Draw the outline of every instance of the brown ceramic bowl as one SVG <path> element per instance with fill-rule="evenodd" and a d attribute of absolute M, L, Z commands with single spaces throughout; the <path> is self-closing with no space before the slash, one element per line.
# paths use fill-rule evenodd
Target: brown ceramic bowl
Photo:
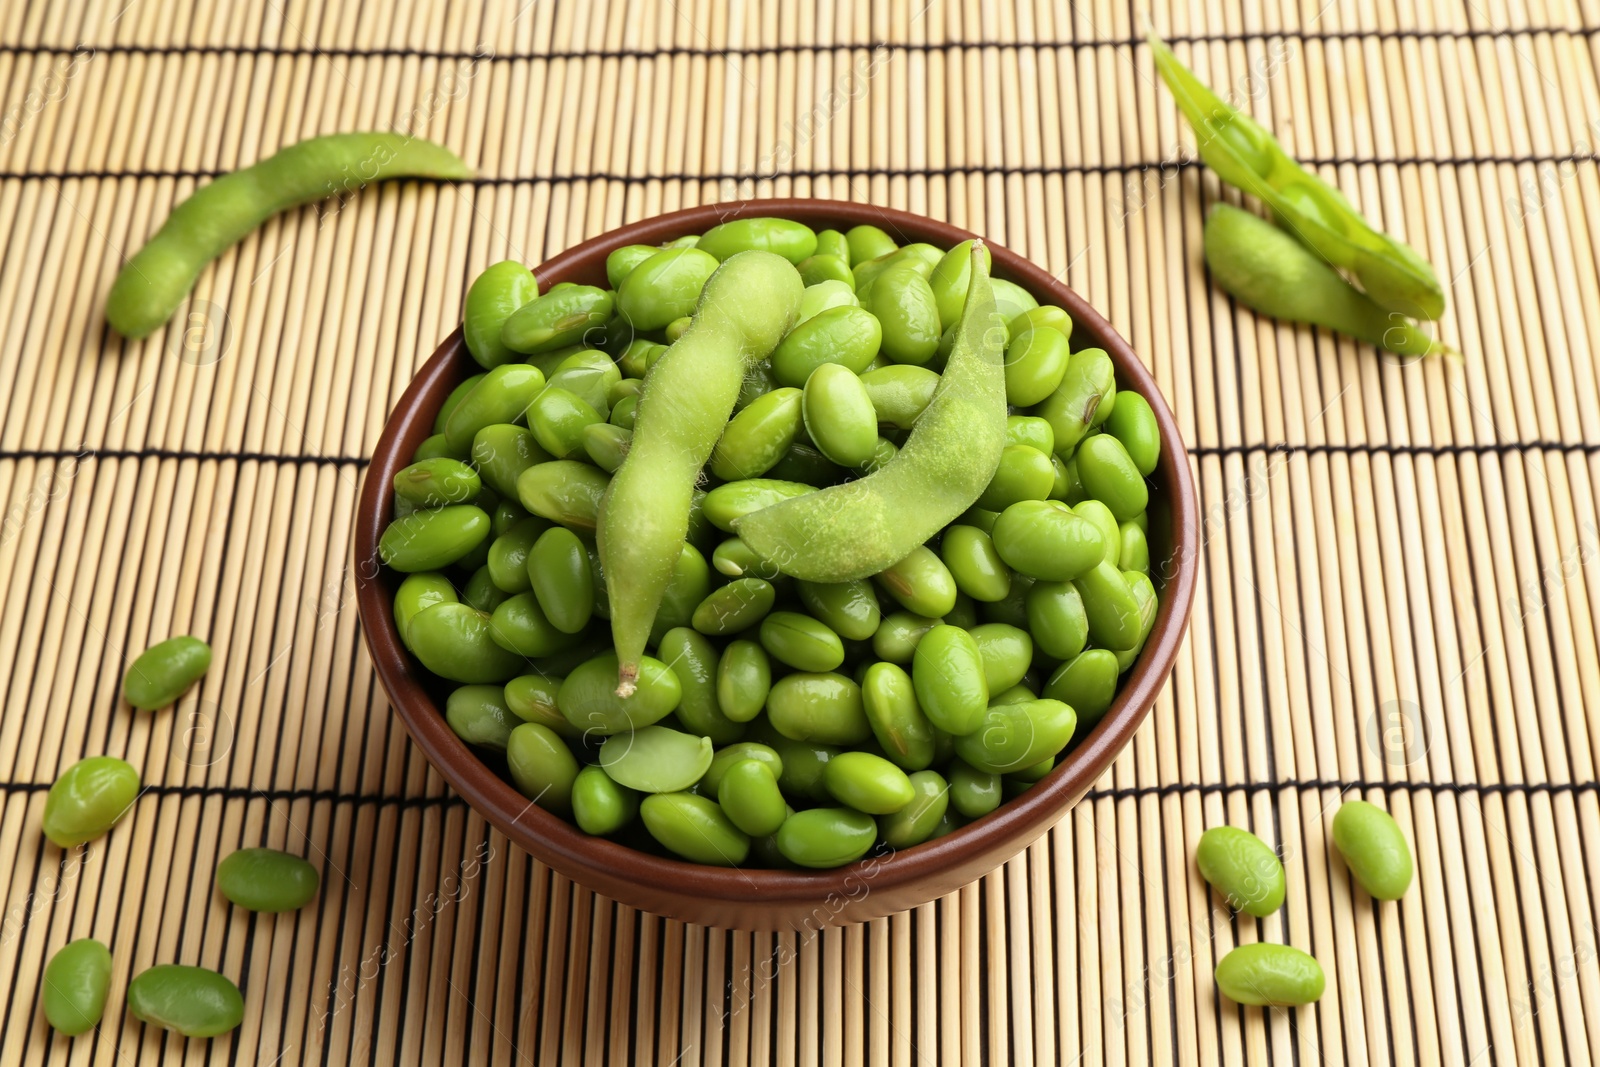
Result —
<path fill-rule="evenodd" d="M 1065 307 L 1075 323 L 1074 347 L 1102 346 L 1116 362 L 1120 381 L 1148 398 L 1159 420 L 1163 449 L 1151 496 L 1149 545 L 1161 602 L 1153 633 L 1107 714 L 1047 777 L 997 811 L 936 841 L 832 871 L 726 869 L 683 862 L 584 834 L 572 824 L 533 805 L 449 729 L 437 698 L 444 691 L 401 646 L 390 600 L 400 578 L 378 563 L 377 543 L 391 516 L 391 480 L 426 436 L 445 397 L 456 384 L 478 370 L 464 346 L 460 329 L 446 338 L 400 399 L 376 447 L 359 502 L 355 544 L 358 602 L 363 629 L 381 682 L 413 739 L 452 787 L 508 838 L 562 874 L 599 893 L 643 910 L 709 926 L 773 930 L 853 923 L 912 908 L 966 885 L 1008 860 L 1050 829 L 1108 767 L 1141 723 L 1168 677 L 1187 622 L 1194 587 L 1198 548 L 1197 504 L 1184 444 L 1151 375 L 1125 341 L 1085 301 L 1043 269 L 992 244 L 994 274 L 1021 284 L 1043 301 Z M 903 242 L 924 241 L 946 247 L 974 236 L 947 224 L 899 211 L 853 203 L 796 198 L 724 203 L 680 211 L 618 228 L 557 256 L 536 270 L 542 290 L 561 280 L 605 286 L 605 256 L 623 244 L 658 244 L 742 216 L 781 216 L 819 228 L 875 224 Z"/>

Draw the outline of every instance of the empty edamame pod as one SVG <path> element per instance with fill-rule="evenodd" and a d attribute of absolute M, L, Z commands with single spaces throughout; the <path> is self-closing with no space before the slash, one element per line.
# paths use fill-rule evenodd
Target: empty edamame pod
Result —
<path fill-rule="evenodd" d="M 1263 201 L 1291 234 L 1326 263 L 1352 272 L 1372 302 L 1388 311 L 1423 319 L 1436 320 L 1444 313 L 1445 297 L 1431 266 L 1409 245 L 1374 229 L 1336 189 L 1299 165 L 1267 130 L 1222 100 L 1177 60 L 1152 29 L 1149 38 L 1155 64 L 1196 133 L 1199 156 L 1224 181 Z"/>
<path fill-rule="evenodd" d="M 1203 242 L 1206 263 L 1218 284 L 1246 306 L 1272 317 L 1327 327 L 1403 356 L 1423 356 L 1453 351 L 1398 314 L 1383 310 L 1285 232 L 1253 214 L 1226 204 L 1217 204 L 1205 224 Z"/>
<path fill-rule="evenodd" d="M 473 171 L 445 146 L 393 131 L 334 134 L 305 140 L 201 187 L 174 208 L 159 230 L 121 269 L 106 301 L 107 322 L 126 338 L 142 338 L 166 322 L 190 290 L 206 265 L 277 212 L 359 188 L 372 181 L 408 177 L 462 180 L 473 177 Z"/>
<path fill-rule="evenodd" d="M 790 262 L 769 252 L 750 251 L 734 254 L 706 281 L 690 328 L 649 371 L 629 452 L 616 472 L 602 504 L 597 533 L 603 568 L 607 579 L 613 635 L 620 662 L 618 694 L 631 694 L 654 619 L 685 538 L 694 483 L 726 425 L 742 383 L 747 362 L 767 357 L 791 324 L 804 286 Z M 629 276 L 630 284 L 649 262 Z"/>
<path fill-rule="evenodd" d="M 774 561 L 785 573 L 808 581 L 841 582 L 876 574 L 905 558 L 974 503 L 992 478 L 1004 446 L 1006 409 L 1001 357 L 1005 329 L 994 318 L 994 304 L 982 255 L 973 257 L 971 287 L 959 325 L 960 335 L 933 398 L 894 457 L 870 475 L 774 505 L 735 520 L 735 531 L 762 557 Z"/>

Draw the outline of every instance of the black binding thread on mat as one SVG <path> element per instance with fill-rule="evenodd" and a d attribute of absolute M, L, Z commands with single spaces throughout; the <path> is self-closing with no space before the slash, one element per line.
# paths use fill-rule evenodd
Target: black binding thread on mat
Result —
<path fill-rule="evenodd" d="M 1286 791 L 1336 790 L 1341 791 L 1425 792 L 1437 795 L 1473 796 L 1550 795 L 1600 793 L 1600 781 L 1519 783 L 1349 781 L 1314 779 L 1277 781 L 1193 783 L 1181 782 L 1147 786 L 1092 790 L 1085 794 L 1083 800 L 1132 800 L 1194 794 L 1199 795 L 1243 793 L 1248 795 Z M 463 807 L 466 802 L 454 793 L 421 797 L 345 793 L 334 790 L 267 790 L 250 788 L 152 784 L 145 787 L 140 796 L 237 800 L 263 800 L 279 804 L 303 801 L 404 808 Z M 0 783 L 0 794 L 33 794 L 47 791 L 52 783 L 34 782 Z"/>
<path fill-rule="evenodd" d="M 839 179 L 989 177 L 1091 175 L 1118 175 L 1159 171 L 1165 173 L 1202 167 L 1196 158 L 1138 162 L 1009 167 L 979 165 L 914 168 L 834 168 L 794 169 L 754 172 L 637 174 L 603 171 L 517 176 L 479 176 L 460 180 L 417 177 L 396 180 L 432 185 L 455 185 L 481 187 L 608 181 L 635 184 L 654 182 L 732 182 L 835 178 Z M 1482 156 L 1329 157 L 1300 160 L 1305 166 L 1415 166 L 1456 167 L 1490 165 L 1562 165 L 1596 161 L 1600 154 L 1582 152 L 1550 155 Z M 0 171 L 0 181 L 33 181 L 213 179 L 232 172 L 225 170 L 90 170 Z"/>
<path fill-rule="evenodd" d="M 925 53 L 975 49 L 1038 50 L 1140 47 L 1147 43 L 1140 37 L 1013 41 L 984 39 L 923 42 L 874 40 L 849 42 L 776 44 L 746 48 L 668 47 L 657 49 L 601 49 L 493 54 L 481 43 L 476 51 L 452 51 L 393 47 L 353 48 L 279 47 L 260 45 L 172 44 L 0 44 L 0 54 L 24 55 L 83 52 L 95 55 L 189 56 L 194 55 L 224 55 L 331 59 L 398 58 L 501 61 L 568 60 L 579 61 L 666 58 L 726 57 L 757 58 L 790 54 L 886 50 Z M 1462 30 L 1413 28 L 1382 30 L 1320 31 L 1287 27 L 1276 31 L 1171 36 L 1164 39 L 1168 44 L 1233 44 L 1281 39 L 1313 41 L 1492 40 L 1542 35 L 1593 36 L 1600 27 L 1546 25 L 1511 28 L 1483 28 Z"/>
<path fill-rule="evenodd" d="M 364 467 L 370 464 L 370 457 L 330 456 L 307 454 L 281 454 L 254 452 L 234 452 L 155 449 L 42 449 L 0 450 L 0 461 L 33 459 L 62 461 L 70 459 L 81 461 L 92 459 L 109 460 L 142 460 L 146 459 L 215 462 L 229 461 L 286 464 L 350 466 Z"/>

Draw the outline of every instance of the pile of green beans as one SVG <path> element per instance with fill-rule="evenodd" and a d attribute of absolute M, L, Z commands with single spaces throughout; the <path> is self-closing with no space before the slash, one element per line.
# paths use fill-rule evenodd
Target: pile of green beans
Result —
<path fill-rule="evenodd" d="M 542 294 L 521 264 L 492 265 L 469 289 L 464 318 L 466 345 L 482 368 L 448 396 L 412 464 L 394 476 L 394 518 L 379 542 L 381 560 L 401 575 L 392 606 L 401 642 L 448 687 L 446 722 L 530 799 L 592 833 L 703 864 L 827 868 L 934 839 L 988 813 L 1037 782 L 1109 710 L 1158 613 L 1146 514 L 1162 440 L 1147 398 L 1118 388 L 1112 358 L 1098 347 L 1072 348 L 1070 315 L 989 274 L 989 250 L 975 240 L 947 249 L 898 242 L 876 226 L 816 232 L 791 220 L 753 217 L 660 246 L 626 246 L 609 255 L 605 287 L 562 283 Z"/>

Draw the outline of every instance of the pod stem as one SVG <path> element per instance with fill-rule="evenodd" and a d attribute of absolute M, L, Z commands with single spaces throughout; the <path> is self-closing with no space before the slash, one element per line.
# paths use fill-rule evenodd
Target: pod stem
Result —
<path fill-rule="evenodd" d="M 627 699 L 635 693 L 640 669 L 638 663 L 622 663 L 619 669 L 619 683 L 615 691 L 618 698 Z"/>

